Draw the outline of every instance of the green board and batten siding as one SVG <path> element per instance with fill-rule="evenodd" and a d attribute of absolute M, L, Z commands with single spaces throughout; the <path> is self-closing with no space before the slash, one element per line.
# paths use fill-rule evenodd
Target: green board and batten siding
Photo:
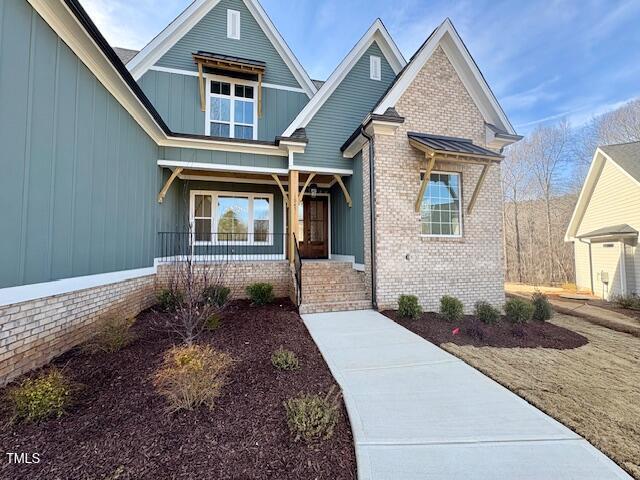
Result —
<path fill-rule="evenodd" d="M 167 173 L 156 167 L 158 147 L 48 25 L 25 0 L 3 0 L 0 4 L 0 106 L 0 202 L 3 220 L 0 224 L 0 288 L 44 282 L 58 279 L 153 266 L 157 229 L 171 227 L 175 218 L 172 195 L 160 210 L 155 198 Z"/>
<path fill-rule="evenodd" d="M 191 55 L 199 50 L 220 54 L 262 61 L 266 63 L 264 82 L 297 88 L 301 87 L 291 71 L 268 38 L 242 0 L 221 0 L 212 10 L 203 17 L 200 21 L 163 55 L 156 65 L 170 68 L 193 71 L 198 70 Z M 236 40 L 227 38 L 227 9 L 235 10 L 240 12 L 240 39 Z"/>
<path fill-rule="evenodd" d="M 212 151 L 199 149 L 172 147 L 160 147 L 159 152 L 159 158 L 162 160 L 169 160 L 178 162 L 194 162 L 198 163 L 250 167 L 255 167 L 277 169 L 288 169 L 288 157 L 258 154 L 218 151 Z"/>
<path fill-rule="evenodd" d="M 336 184 L 331 188 L 331 232 L 332 240 L 331 245 L 333 254 L 354 256 L 356 263 L 364 264 L 364 223 L 363 200 L 363 185 L 362 156 L 359 152 L 353 159 L 353 176 L 344 177 L 345 185 L 349 192 L 352 199 L 352 207 L 348 206 L 340 186 Z"/>
<path fill-rule="evenodd" d="M 309 141 L 304 154 L 294 154 L 294 165 L 344 169 L 352 169 L 352 160 L 343 158 L 340 148 L 375 105 L 387 89 L 395 77 L 393 70 L 375 41 L 356 63 L 340 84 L 326 101 L 306 127 L 306 133 Z M 370 55 L 381 57 L 381 81 L 370 80 Z"/>
<path fill-rule="evenodd" d="M 138 81 L 145 94 L 173 132 L 190 134 L 205 135 L 205 113 L 201 111 L 197 77 L 183 74 L 149 70 Z M 283 133 L 286 128 L 308 102 L 310 98 L 304 93 L 272 88 L 263 88 L 263 115 L 258 118 L 258 140 L 272 140 Z"/>

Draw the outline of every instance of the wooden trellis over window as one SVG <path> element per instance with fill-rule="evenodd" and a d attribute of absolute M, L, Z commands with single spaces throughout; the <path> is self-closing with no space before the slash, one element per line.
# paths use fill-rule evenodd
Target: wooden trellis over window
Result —
<path fill-rule="evenodd" d="M 199 51 L 193 54 L 193 58 L 198 67 L 198 72 L 201 108 L 203 112 L 206 110 L 206 84 L 204 80 L 204 68 L 240 73 L 245 75 L 257 77 L 258 84 L 257 101 L 258 116 L 262 117 L 262 81 L 266 66 L 264 62 L 222 55 Z"/>

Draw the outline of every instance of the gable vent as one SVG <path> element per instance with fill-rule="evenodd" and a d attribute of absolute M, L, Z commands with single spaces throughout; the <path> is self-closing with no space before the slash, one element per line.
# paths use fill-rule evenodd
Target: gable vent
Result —
<path fill-rule="evenodd" d="M 235 10 L 227 9 L 227 37 L 231 39 L 240 39 L 240 12 Z"/>
<path fill-rule="evenodd" d="M 370 79 L 375 80 L 381 80 L 381 61 L 380 57 L 376 56 L 370 56 Z"/>

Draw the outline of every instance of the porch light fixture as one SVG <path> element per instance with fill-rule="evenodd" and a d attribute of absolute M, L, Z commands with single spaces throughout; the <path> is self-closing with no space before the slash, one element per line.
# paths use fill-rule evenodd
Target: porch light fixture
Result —
<path fill-rule="evenodd" d="M 317 196 L 318 192 L 318 188 L 317 184 L 312 184 L 310 187 L 310 192 L 311 198 L 315 199 Z"/>

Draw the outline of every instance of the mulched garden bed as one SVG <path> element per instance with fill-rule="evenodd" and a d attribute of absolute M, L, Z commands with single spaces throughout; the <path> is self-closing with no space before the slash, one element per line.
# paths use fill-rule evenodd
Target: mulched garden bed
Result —
<path fill-rule="evenodd" d="M 200 339 L 233 356 L 235 362 L 228 382 L 212 411 L 206 408 L 166 415 L 166 402 L 153 388 L 151 377 L 161 362 L 163 353 L 178 341 L 157 327 L 159 313 L 150 310 L 141 314 L 133 328 L 138 337 L 135 343 L 116 353 L 90 355 L 76 349 L 55 360 L 54 364 L 65 369 L 75 381 L 84 385 L 77 402 L 65 417 L 34 424 L 3 425 L 0 434 L 0 479 L 119 479 L 356 479 L 356 466 L 352 435 L 344 406 L 332 439 L 311 442 L 293 442 L 287 427 L 283 401 L 300 393 L 325 393 L 336 384 L 294 307 L 288 300 L 279 300 L 270 306 L 254 307 L 243 301 L 233 303 L 224 314 L 221 327 Z M 270 361 L 271 355 L 280 345 L 297 353 L 301 367 L 297 372 L 276 372 Z M 8 465 L 5 452 L 40 453 L 40 464 Z M 6 422 L 6 413 L 0 422 Z"/>
<path fill-rule="evenodd" d="M 451 343 L 462 346 L 469 345 L 480 347 L 485 346 L 511 348 L 533 348 L 538 347 L 556 349 L 572 349 L 588 344 L 587 338 L 572 331 L 547 322 L 538 322 L 532 321 L 522 325 L 513 325 L 503 318 L 497 323 L 493 325 L 486 325 L 472 315 L 466 315 L 460 322 L 452 322 L 442 319 L 438 314 L 430 312 L 423 313 L 419 319 L 407 319 L 399 317 L 396 311 L 384 311 L 382 313 L 404 327 L 424 338 L 438 345 L 446 343 Z M 457 334 L 452 333 L 456 328 L 460 329 Z"/>

